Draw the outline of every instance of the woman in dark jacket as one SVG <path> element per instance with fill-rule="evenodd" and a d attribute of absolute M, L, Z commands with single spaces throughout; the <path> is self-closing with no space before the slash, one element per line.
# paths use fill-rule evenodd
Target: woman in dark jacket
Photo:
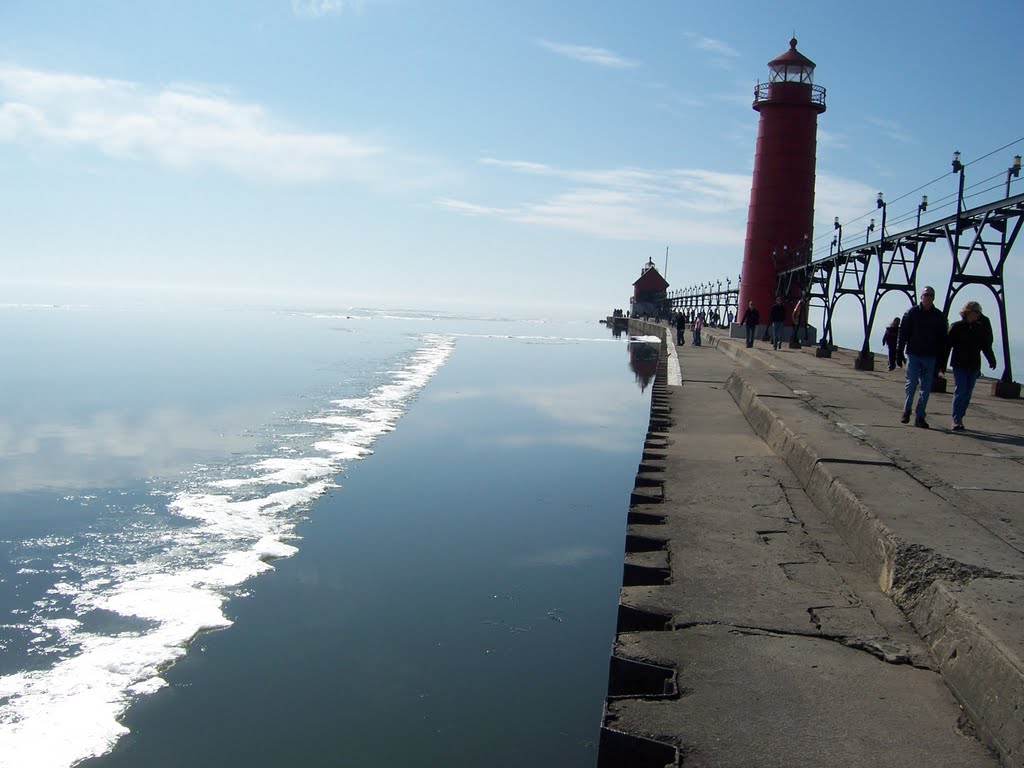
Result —
<path fill-rule="evenodd" d="M 992 347 L 993 341 L 991 327 L 983 318 L 981 306 L 978 302 L 968 301 L 960 311 L 961 319 L 951 325 L 947 337 L 947 347 L 951 353 L 950 363 L 954 378 L 954 389 L 952 401 L 952 430 L 957 431 L 964 431 L 963 417 L 969 405 L 975 383 L 981 372 L 981 357 L 983 353 L 991 369 L 997 367 Z"/>

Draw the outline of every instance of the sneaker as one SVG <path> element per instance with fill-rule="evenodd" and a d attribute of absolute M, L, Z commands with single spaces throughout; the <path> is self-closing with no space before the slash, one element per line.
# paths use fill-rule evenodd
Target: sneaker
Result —
<path fill-rule="evenodd" d="M 962 422 L 954 422 L 951 427 L 952 431 L 964 431 L 965 428 Z"/>
<path fill-rule="evenodd" d="M 929 425 L 923 417 L 916 417 L 915 419 L 914 426 L 920 428 L 925 429 L 929 429 Z"/>
<path fill-rule="evenodd" d="M 910 412 L 907 411 L 902 413 L 900 420 L 901 423 L 905 424 L 909 423 L 910 416 Z"/>

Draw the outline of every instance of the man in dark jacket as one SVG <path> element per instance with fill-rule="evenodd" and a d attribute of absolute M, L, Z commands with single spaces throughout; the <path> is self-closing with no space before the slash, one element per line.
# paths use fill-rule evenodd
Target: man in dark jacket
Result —
<path fill-rule="evenodd" d="M 915 411 L 915 426 L 926 429 L 930 427 L 925 419 L 927 405 L 934 379 L 937 361 L 946 353 L 946 339 L 948 324 L 946 317 L 934 304 L 935 292 L 931 286 L 925 286 L 920 297 L 920 303 L 906 312 L 902 320 L 899 331 L 897 359 L 903 359 L 905 351 L 906 368 L 905 402 L 900 421 L 908 424 L 916 390 L 920 385 L 920 394 Z"/>
<path fill-rule="evenodd" d="M 746 347 L 753 347 L 756 330 L 759 320 L 759 314 L 752 300 L 742 316 L 741 322 L 746 328 Z"/>

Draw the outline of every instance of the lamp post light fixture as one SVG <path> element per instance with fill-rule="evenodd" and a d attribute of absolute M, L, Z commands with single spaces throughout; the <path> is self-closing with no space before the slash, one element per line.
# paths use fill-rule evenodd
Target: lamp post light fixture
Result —
<path fill-rule="evenodd" d="M 927 210 L 928 202 L 927 195 L 922 195 L 922 199 L 917 209 L 917 228 L 920 229 L 920 220 L 922 212 Z"/>
<path fill-rule="evenodd" d="M 1007 172 L 1006 191 L 1006 197 L 1009 197 L 1010 191 L 1011 178 L 1019 177 L 1021 169 L 1022 159 L 1020 154 L 1016 154 L 1013 159 L 1013 163 L 1009 168 Z"/>
<path fill-rule="evenodd" d="M 837 252 L 842 252 L 842 226 L 837 215 L 834 220 L 834 230 L 838 230 Z"/>
<path fill-rule="evenodd" d="M 876 202 L 876 207 L 881 209 L 882 213 L 880 229 L 880 252 L 884 252 L 885 248 L 884 247 L 885 225 L 887 210 L 887 206 L 884 200 L 883 193 L 879 191 Z"/>
<path fill-rule="evenodd" d="M 964 167 L 960 159 L 961 155 L 959 151 L 954 151 L 951 163 L 952 171 L 959 174 L 959 181 L 955 225 L 953 237 L 953 249 L 954 259 L 960 259 L 960 252 L 961 220 L 961 216 L 963 208 L 965 176 L 964 175 Z M 947 293 L 947 304 L 950 297 Z M 948 306 L 946 306 L 944 311 L 948 311 Z"/>
<path fill-rule="evenodd" d="M 959 174 L 959 188 L 957 202 L 957 224 L 959 230 L 959 219 L 963 205 L 964 177 L 964 166 L 961 162 L 961 152 L 955 151 L 951 160 L 952 171 Z"/>
<path fill-rule="evenodd" d="M 866 230 L 865 244 L 867 244 L 871 234 L 875 229 L 875 220 L 876 219 L 872 218 Z"/>

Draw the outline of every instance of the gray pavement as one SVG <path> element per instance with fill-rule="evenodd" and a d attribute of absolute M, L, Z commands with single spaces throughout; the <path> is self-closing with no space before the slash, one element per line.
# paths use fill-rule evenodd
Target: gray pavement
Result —
<path fill-rule="evenodd" d="M 853 353 L 840 350 L 830 359 L 815 358 L 813 348 L 772 350 L 765 342 L 747 350 L 741 342 L 706 330 L 704 347 L 676 347 L 681 385 L 659 378 L 652 404 L 652 424 L 630 511 L 620 616 L 604 722 L 601 765 L 666 765 L 669 753 L 650 744 L 670 746 L 684 766 L 1024 766 L 1024 403 L 993 398 L 980 381 L 962 433 L 949 432 L 950 394 L 933 393 L 929 408 L 930 431 L 901 424 L 903 371 L 860 372 L 853 369 Z M 629 744 L 630 736 L 653 740 Z"/>

